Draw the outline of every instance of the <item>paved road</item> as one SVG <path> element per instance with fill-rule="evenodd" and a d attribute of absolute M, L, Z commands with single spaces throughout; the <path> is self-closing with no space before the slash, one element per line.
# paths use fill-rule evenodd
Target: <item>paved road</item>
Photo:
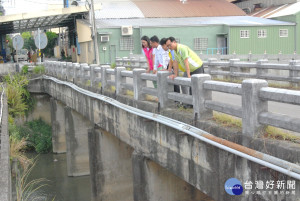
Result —
<path fill-rule="evenodd" d="M 288 115 L 294 117 L 300 118 L 300 106 L 296 105 L 287 104 L 270 101 L 269 100 L 268 107 L 269 111 L 271 112 Z M 213 100 L 231 104 L 239 106 L 241 106 L 241 97 L 236 95 L 227 94 L 218 92 L 213 92 Z"/>
<path fill-rule="evenodd" d="M 268 104 L 268 111 L 275 113 L 283 114 L 288 115 L 292 117 L 295 117 L 300 118 L 300 106 L 296 105 L 286 104 L 277 102 L 269 101 Z M 215 101 L 223 102 L 224 103 L 231 104 L 239 106 L 241 106 L 241 97 L 237 95 L 228 94 L 219 92 L 213 92 L 212 95 L 212 99 Z M 153 87 L 153 85 L 151 81 L 147 81 L 147 86 L 149 87 Z M 127 83 L 132 83 L 132 79 L 127 79 Z"/>

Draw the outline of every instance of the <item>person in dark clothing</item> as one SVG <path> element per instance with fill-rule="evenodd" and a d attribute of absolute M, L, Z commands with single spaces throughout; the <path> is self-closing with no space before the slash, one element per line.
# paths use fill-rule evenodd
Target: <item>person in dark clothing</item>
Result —
<path fill-rule="evenodd" d="M 41 51 L 41 62 L 45 61 L 44 60 L 44 54 L 42 50 Z"/>
<path fill-rule="evenodd" d="M 17 50 L 13 50 L 12 54 L 13 62 L 16 63 L 16 57 L 15 59 L 16 51 Z"/>
<path fill-rule="evenodd" d="M 65 52 L 63 48 L 61 51 L 61 58 L 64 59 L 65 57 Z"/>

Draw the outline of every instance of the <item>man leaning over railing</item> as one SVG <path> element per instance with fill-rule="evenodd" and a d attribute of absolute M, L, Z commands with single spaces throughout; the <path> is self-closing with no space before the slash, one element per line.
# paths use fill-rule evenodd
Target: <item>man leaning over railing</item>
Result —
<path fill-rule="evenodd" d="M 178 68 L 180 68 L 180 70 L 184 72 L 184 73 L 183 77 L 187 77 L 189 78 L 194 74 L 203 74 L 204 72 L 203 62 L 196 53 L 187 46 L 182 44 L 178 44 L 173 36 L 168 38 L 170 39 L 166 42 L 169 49 L 174 50 L 175 55 L 175 59 L 173 62 L 174 74 L 169 76 L 172 80 L 173 79 L 178 76 Z M 188 94 L 192 95 L 192 92 L 190 87 L 183 87 L 182 85 L 182 90 L 183 94 Z"/>

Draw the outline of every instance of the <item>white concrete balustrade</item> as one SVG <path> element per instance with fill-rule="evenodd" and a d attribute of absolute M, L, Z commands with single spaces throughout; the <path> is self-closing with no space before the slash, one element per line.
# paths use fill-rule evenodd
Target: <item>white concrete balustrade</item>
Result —
<path fill-rule="evenodd" d="M 268 101 L 272 101 L 296 105 L 300 105 L 300 92 L 292 90 L 282 89 L 277 89 L 269 87 L 267 81 L 259 79 L 246 79 L 240 84 L 217 81 L 211 80 L 211 75 L 205 74 L 194 75 L 190 78 L 177 77 L 173 80 L 167 77 L 171 74 L 167 71 L 159 71 L 157 75 L 151 74 L 147 74 L 145 69 L 139 68 L 134 68 L 133 71 L 126 70 L 126 66 L 113 68 L 107 65 L 98 66 L 94 65 L 89 66 L 86 64 L 68 64 L 63 63 L 54 61 L 47 61 L 45 64 L 47 74 L 73 81 L 75 83 L 90 87 L 101 87 L 102 92 L 106 90 L 110 86 L 114 86 L 116 95 L 120 95 L 125 94 L 127 89 L 133 91 L 134 99 L 139 100 L 145 100 L 146 94 L 158 97 L 159 108 L 163 109 L 168 108 L 174 100 L 187 104 L 193 105 L 194 117 L 199 120 L 211 119 L 213 110 L 241 118 L 243 123 L 242 126 L 243 134 L 251 136 L 257 135 L 266 125 L 270 125 L 297 132 L 300 132 L 299 118 L 292 117 L 285 115 L 275 114 L 268 111 Z M 213 101 L 212 96 L 213 91 L 237 95 L 242 97 L 242 106 L 238 106 L 228 103 Z M 173 91 L 174 85 L 187 86 L 191 87 L 193 95 L 181 94 Z M 254 67 L 254 64 L 242 64 L 237 60 L 228 61 L 221 64 L 241 68 L 248 66 Z M 278 65 L 261 62 L 256 63 L 259 69 L 278 68 Z M 287 65 L 282 65 L 284 68 L 293 71 L 298 71 L 298 62 L 291 62 Z M 146 81 L 156 81 L 159 87 L 155 88 L 147 86 Z M 126 78 L 134 79 L 132 83 L 126 82 Z M 235 74 L 237 69 L 227 72 Z M 263 73 L 259 77 L 267 77 Z M 209 65 L 216 61 L 210 60 Z M 293 80 L 300 79 L 295 76 Z M 211 68 L 209 72 L 215 72 Z M 292 73 L 293 76 L 297 73 Z"/>

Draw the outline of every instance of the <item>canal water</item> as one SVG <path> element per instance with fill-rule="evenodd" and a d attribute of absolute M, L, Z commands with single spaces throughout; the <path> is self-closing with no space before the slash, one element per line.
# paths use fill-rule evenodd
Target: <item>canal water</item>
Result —
<path fill-rule="evenodd" d="M 28 180 L 43 178 L 49 180 L 47 183 L 48 185 L 34 192 L 32 197 L 36 201 L 52 201 L 54 196 L 56 201 L 91 201 L 91 193 L 90 176 L 70 177 L 67 176 L 67 167 L 66 154 L 42 154 L 38 155 L 34 154 L 28 154 L 28 157 L 32 158 L 37 156 L 37 162 L 36 163 Z"/>

